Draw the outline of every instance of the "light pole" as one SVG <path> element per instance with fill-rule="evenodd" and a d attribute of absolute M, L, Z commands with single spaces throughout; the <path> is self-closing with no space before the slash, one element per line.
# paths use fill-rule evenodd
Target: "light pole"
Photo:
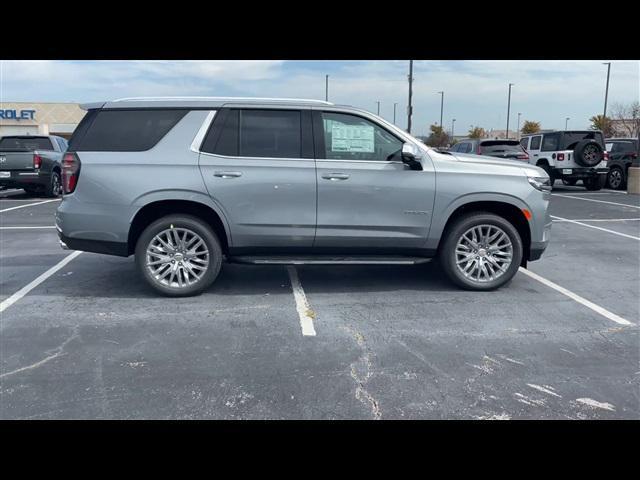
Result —
<path fill-rule="evenodd" d="M 519 124 L 520 126 L 520 121 L 521 113 L 518 113 L 518 119 L 517 134 L 517 138 L 519 141 L 520 137 L 520 129 Z"/>
<path fill-rule="evenodd" d="M 511 87 L 515 84 L 509 83 L 508 105 L 507 118 L 506 137 L 508 140 L 509 136 L 509 123 L 510 109 L 511 89 Z"/>
<path fill-rule="evenodd" d="M 442 94 L 441 95 L 441 106 L 440 123 L 440 127 L 443 128 L 443 110 L 444 92 L 442 91 L 436 93 Z"/>
<path fill-rule="evenodd" d="M 454 126 L 456 119 L 454 119 L 456 118 L 452 119 L 452 122 L 451 137 L 452 142 L 454 139 Z"/>
<path fill-rule="evenodd" d="M 377 114 L 379 117 L 380 113 L 380 101 L 375 102 L 377 103 Z"/>
<path fill-rule="evenodd" d="M 570 117 L 566 117 L 565 122 L 565 130 L 569 129 L 568 128 L 568 122 L 570 119 Z"/>
<path fill-rule="evenodd" d="M 602 124 L 603 130 L 605 130 L 606 124 L 606 119 L 607 105 L 608 95 L 609 83 L 610 71 L 611 64 L 612 63 L 608 62 L 602 64 L 608 66 L 607 71 L 607 77 L 605 95 L 604 109 L 603 116 Z"/>
<path fill-rule="evenodd" d="M 325 80 L 325 101 L 328 101 L 329 83 L 329 76 L 327 73 Z"/>
<path fill-rule="evenodd" d="M 394 102 L 393 115 L 393 123 L 395 126 L 396 120 L 396 110 L 397 102 Z"/>
<path fill-rule="evenodd" d="M 409 85 L 408 106 L 407 110 L 408 120 L 407 133 L 411 133 L 412 106 L 412 94 L 413 72 L 413 60 L 410 60 L 409 67 L 409 72 L 408 79 Z"/>

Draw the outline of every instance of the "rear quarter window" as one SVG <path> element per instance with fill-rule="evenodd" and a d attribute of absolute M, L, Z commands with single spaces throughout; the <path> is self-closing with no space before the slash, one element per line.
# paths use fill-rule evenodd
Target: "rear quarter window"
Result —
<path fill-rule="evenodd" d="M 189 111 L 185 109 L 150 109 L 148 110 L 101 110 L 96 112 L 93 118 L 87 120 L 86 125 L 78 125 L 78 138 L 72 138 L 70 150 L 81 151 L 144 151 L 153 148 Z M 82 126 L 86 130 L 84 133 L 80 131 Z"/>

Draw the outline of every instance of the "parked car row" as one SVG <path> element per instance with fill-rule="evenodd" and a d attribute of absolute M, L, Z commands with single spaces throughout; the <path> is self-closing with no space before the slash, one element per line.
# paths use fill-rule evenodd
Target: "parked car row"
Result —
<path fill-rule="evenodd" d="M 639 162 L 639 144 L 637 138 L 612 138 L 604 140 L 602 132 L 595 130 L 566 130 L 523 135 L 520 141 L 508 139 L 463 139 L 450 148 L 443 150 L 458 154 L 488 156 L 528 162 L 545 170 L 549 176 L 552 186 L 556 180 L 561 180 L 566 185 L 576 185 L 580 180 L 587 190 L 598 190 L 605 186 L 612 189 L 625 189 L 627 180 L 629 167 Z"/>

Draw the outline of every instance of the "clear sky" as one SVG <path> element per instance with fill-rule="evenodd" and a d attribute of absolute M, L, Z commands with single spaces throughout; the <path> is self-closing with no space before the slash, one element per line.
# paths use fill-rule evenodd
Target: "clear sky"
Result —
<path fill-rule="evenodd" d="M 75 102 L 95 101 L 133 96 L 188 95 L 207 96 L 263 96 L 325 99 L 325 75 L 329 74 L 329 101 L 352 105 L 377 112 L 377 100 L 381 102 L 380 115 L 393 121 L 393 103 L 397 103 L 397 124 L 406 129 L 408 61 L 0 61 L 0 101 Z M 488 129 L 504 129 L 506 125 L 508 84 L 513 82 L 510 127 L 516 127 L 518 111 L 522 119 L 539 121 L 545 129 L 564 128 L 565 118 L 570 117 L 569 128 L 587 128 L 592 115 L 602 113 L 606 78 L 606 66 L 597 61 L 414 61 L 414 112 L 412 134 L 425 135 L 430 124 L 438 122 L 440 115 L 440 91 L 444 90 L 444 125 L 450 130 L 452 117 L 456 119 L 455 134 L 463 134 L 472 124 Z M 612 61 L 609 95 L 609 104 L 637 101 L 640 95 L 640 61 Z"/>

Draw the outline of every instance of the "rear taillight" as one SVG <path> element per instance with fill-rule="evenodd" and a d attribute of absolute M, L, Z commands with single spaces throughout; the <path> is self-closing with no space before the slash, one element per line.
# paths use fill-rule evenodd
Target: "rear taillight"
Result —
<path fill-rule="evenodd" d="M 40 155 L 36 154 L 34 154 L 33 157 L 33 165 L 34 169 L 40 169 L 42 164 L 42 159 Z"/>
<path fill-rule="evenodd" d="M 519 154 L 517 157 L 517 159 L 522 160 L 529 160 L 529 158 L 528 154 L 524 153 L 526 154 Z"/>
<path fill-rule="evenodd" d="M 65 153 L 62 160 L 62 182 L 64 194 L 68 194 L 73 193 L 77 185 L 80 169 L 80 161 L 75 153 Z"/>
<path fill-rule="evenodd" d="M 564 161 L 565 157 L 564 153 L 558 153 L 557 156 L 557 160 L 560 161 Z"/>
<path fill-rule="evenodd" d="M 476 153 L 477 155 L 481 155 L 482 154 L 481 149 L 480 145 L 479 147 L 478 145 Z"/>
<path fill-rule="evenodd" d="M 606 151 L 604 151 L 603 154 L 603 160 L 606 162 L 608 162 L 609 158 L 609 153 Z"/>

